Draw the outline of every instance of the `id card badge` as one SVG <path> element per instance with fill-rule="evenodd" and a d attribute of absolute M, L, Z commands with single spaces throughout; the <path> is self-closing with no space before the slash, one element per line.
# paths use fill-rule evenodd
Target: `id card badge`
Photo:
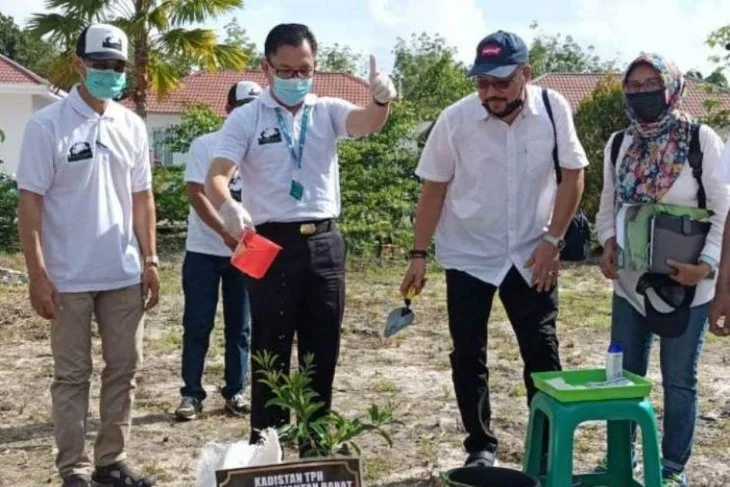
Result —
<path fill-rule="evenodd" d="M 302 184 L 296 179 L 292 179 L 290 189 L 290 194 L 294 199 L 298 201 L 302 201 L 304 197 L 304 188 Z"/>
<path fill-rule="evenodd" d="M 304 178 L 301 176 L 303 176 L 301 168 L 297 168 L 293 173 L 291 182 L 290 187 L 290 196 L 296 200 L 299 205 L 306 204 L 310 199 L 310 194 L 309 192 L 302 182 Z"/>

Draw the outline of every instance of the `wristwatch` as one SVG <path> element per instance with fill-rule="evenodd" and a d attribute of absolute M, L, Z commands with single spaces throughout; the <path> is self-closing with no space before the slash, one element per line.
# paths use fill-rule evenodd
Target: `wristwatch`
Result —
<path fill-rule="evenodd" d="M 386 107 L 391 103 L 389 102 L 384 102 L 386 103 L 380 102 L 373 97 L 373 102 L 377 105 L 381 107 Z"/>
<path fill-rule="evenodd" d="M 554 246 L 560 251 L 562 251 L 565 246 L 565 242 L 563 239 L 551 236 L 548 232 L 543 235 L 543 240 L 547 241 L 549 243 Z"/>
<path fill-rule="evenodd" d="M 409 251 L 408 255 L 410 259 L 415 259 L 420 258 L 424 259 L 428 257 L 428 251 L 425 250 L 413 249 Z"/>
<path fill-rule="evenodd" d="M 152 265 L 151 266 L 159 267 L 159 260 L 158 256 L 154 255 L 153 256 L 149 256 L 145 257 L 144 262 L 145 267 Z"/>

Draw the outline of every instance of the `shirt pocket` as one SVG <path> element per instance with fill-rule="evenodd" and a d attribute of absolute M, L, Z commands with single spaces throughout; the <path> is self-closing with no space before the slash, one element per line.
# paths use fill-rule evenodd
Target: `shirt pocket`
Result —
<path fill-rule="evenodd" d="M 552 140 L 530 140 L 525 143 L 525 176 L 530 179 L 535 180 L 543 180 L 551 175 L 549 174 L 554 171 L 554 167 L 553 152 L 554 144 Z"/>
<path fill-rule="evenodd" d="M 457 217 L 463 220 L 482 217 L 484 208 L 489 197 L 485 193 L 485 186 L 483 178 L 488 177 L 490 165 L 487 155 L 470 154 L 466 157 L 462 157 L 457 166 L 454 182 L 449 191 L 452 202 L 452 208 Z"/>

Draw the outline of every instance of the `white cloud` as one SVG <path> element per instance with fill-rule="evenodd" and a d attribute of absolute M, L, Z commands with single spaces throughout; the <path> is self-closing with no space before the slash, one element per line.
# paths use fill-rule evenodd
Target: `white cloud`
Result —
<path fill-rule="evenodd" d="M 642 50 L 653 50 L 673 58 L 682 70 L 699 69 L 706 74 L 714 69 L 708 58 L 713 52 L 703 43 L 711 31 L 730 22 L 730 0 L 552 0 L 549 7 L 541 0 L 521 0 L 512 4 L 490 0 L 343 0 L 334 4 L 329 0 L 311 0 L 305 3 L 292 0 L 247 0 L 245 9 L 234 14 L 261 48 L 267 31 L 278 22 L 301 21 L 311 25 L 322 42 L 329 44 L 338 42 L 365 54 L 375 52 L 383 67 L 390 66 L 396 37 L 408 38 L 413 33 L 427 32 L 444 36 L 449 44 L 457 48 L 461 61 L 472 63 L 476 43 L 488 33 L 500 29 L 518 32 L 529 43 L 536 33 L 526 27 L 536 18 L 543 32 L 550 34 L 570 34 L 583 46 L 593 45 L 603 59 L 617 58 L 623 63 L 630 61 Z M 22 25 L 29 19 L 31 13 L 44 11 L 44 0 L 0 0 L 0 12 L 14 17 Z M 230 15 L 209 24 L 219 29 L 230 19 Z M 348 14 L 357 21 L 343 21 Z"/>
<path fill-rule="evenodd" d="M 706 73 L 714 69 L 708 59 L 712 52 L 705 44 L 706 37 L 713 30 L 730 22 L 730 3 L 726 0 L 696 0 L 689 2 L 678 0 L 614 0 L 610 3 L 596 0 L 571 0 L 572 6 L 575 10 L 577 19 L 570 25 L 563 25 L 562 32 L 573 32 L 576 38 L 593 44 L 601 55 L 609 58 L 618 56 L 622 61 L 630 61 L 642 51 L 653 51 L 674 59 L 682 70 L 699 69 Z"/>
<path fill-rule="evenodd" d="M 25 0 L 21 1 L 15 0 L 0 0 L 0 11 L 5 15 L 13 17 L 17 24 L 24 26 L 30 18 L 31 14 L 45 11 L 45 0 Z"/>
<path fill-rule="evenodd" d="M 570 35 L 583 46 L 593 45 L 597 53 L 604 59 L 618 59 L 619 63 L 627 63 L 644 50 L 655 51 L 674 59 L 682 70 L 698 69 L 708 74 L 714 67 L 707 58 L 713 53 L 703 42 L 711 31 L 730 22 L 730 0 L 555 0 L 553 10 L 558 20 L 544 22 L 537 18 L 542 33 Z M 519 9 L 503 9 L 493 16 L 487 14 L 487 0 L 368 0 L 369 10 L 374 22 L 396 35 L 407 36 L 411 33 L 424 31 L 443 35 L 449 44 L 456 47 L 462 60 L 471 64 L 475 45 L 487 33 L 501 29 L 517 32 L 529 43 L 537 33 L 526 28 L 533 19 L 529 14 L 515 14 Z M 530 12 L 532 1 L 523 3 L 522 12 Z"/>
<path fill-rule="evenodd" d="M 475 0 L 368 0 L 369 10 L 374 21 L 392 28 L 395 32 L 394 36 L 408 37 L 412 33 L 428 32 L 432 34 L 437 33 L 447 39 L 448 43 L 457 49 L 460 58 L 472 61 L 476 45 L 486 32 L 486 16 L 484 11 L 477 5 Z"/>

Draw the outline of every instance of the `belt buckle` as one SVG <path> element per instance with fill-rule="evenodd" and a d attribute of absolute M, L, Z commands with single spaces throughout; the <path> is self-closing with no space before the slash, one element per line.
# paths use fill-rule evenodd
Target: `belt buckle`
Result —
<path fill-rule="evenodd" d="M 300 225 L 300 234 L 305 235 L 312 235 L 316 233 L 316 225 L 312 223 L 308 223 Z"/>

